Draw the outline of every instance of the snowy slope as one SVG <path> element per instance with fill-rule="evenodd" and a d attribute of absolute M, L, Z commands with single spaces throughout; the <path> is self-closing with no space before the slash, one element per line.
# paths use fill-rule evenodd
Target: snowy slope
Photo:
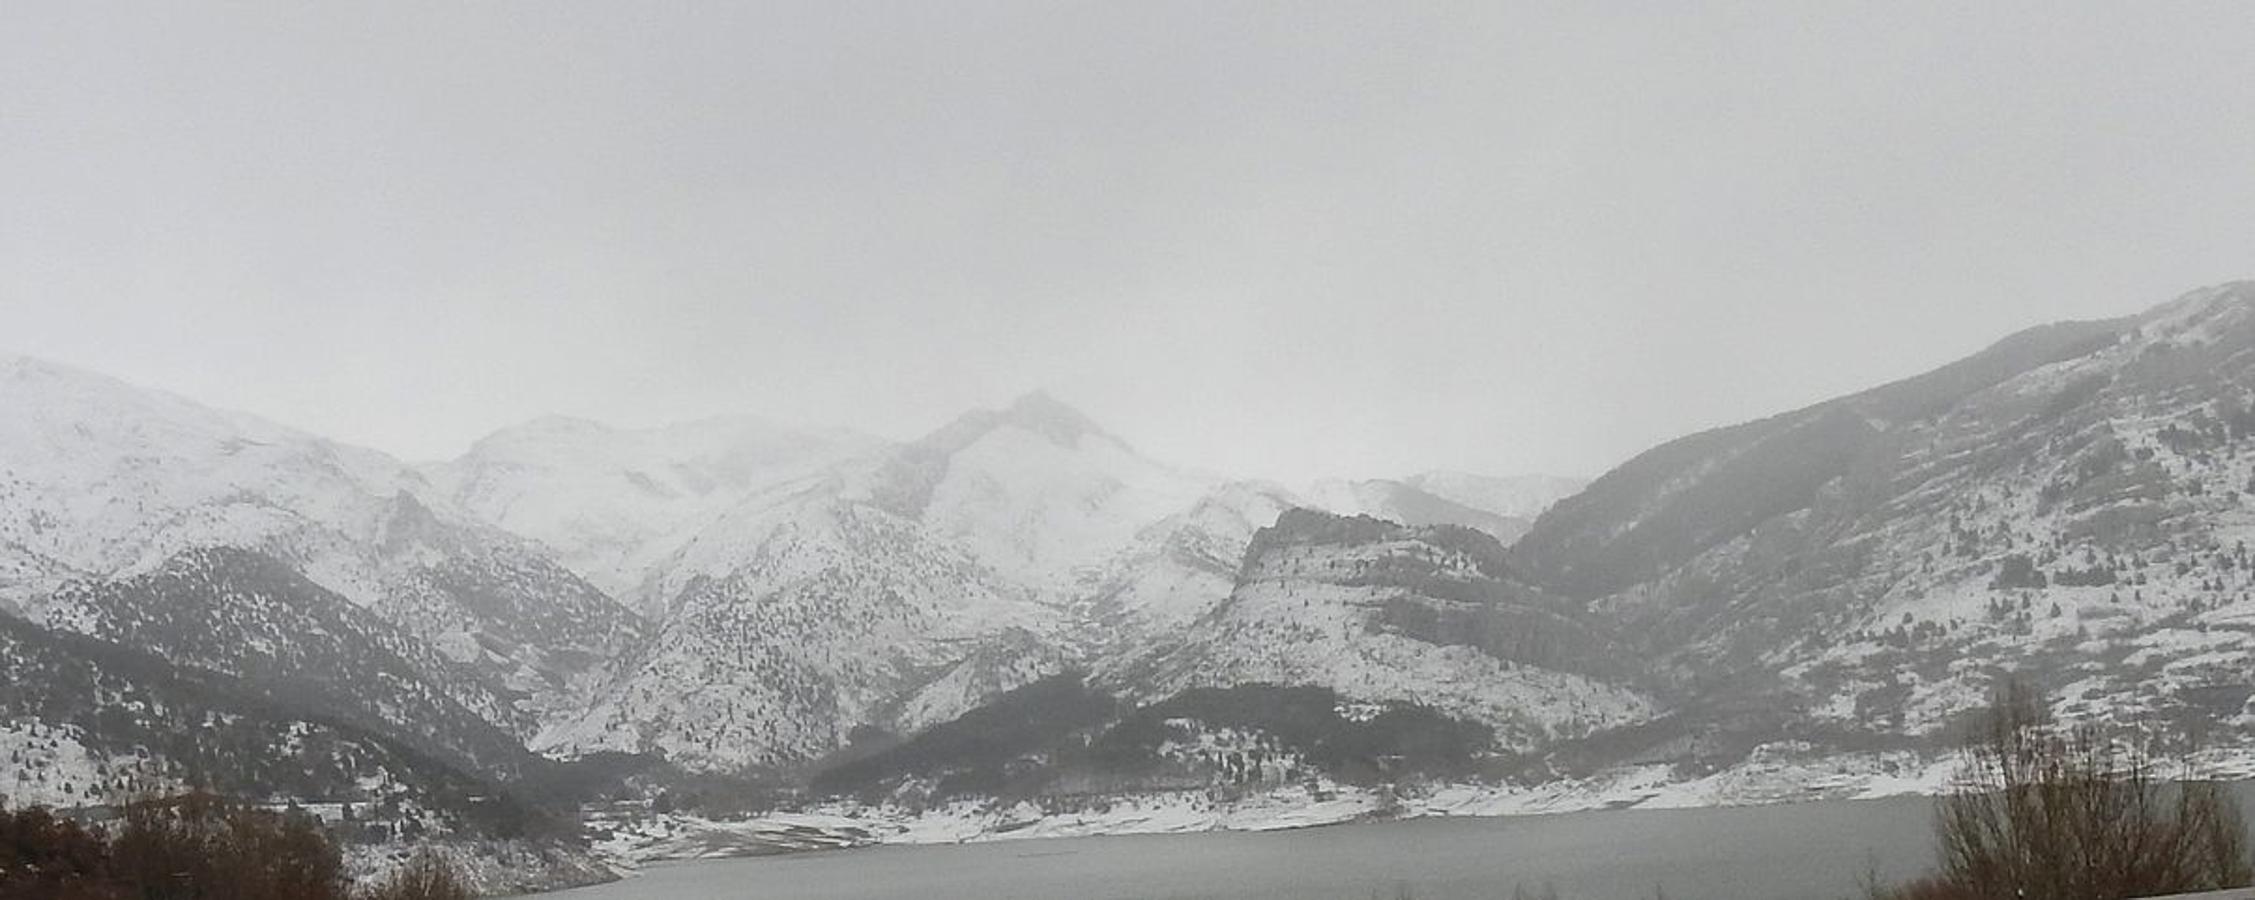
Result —
<path fill-rule="evenodd" d="M 545 827 L 543 816 L 487 773 L 450 764 L 407 736 L 345 723 L 333 708 L 205 669 L 178 666 L 141 650 L 45 629 L 14 619 L 0 619 L 0 795 L 12 806 L 45 804 L 63 808 L 104 804 L 197 788 L 257 802 L 296 805 L 333 822 L 349 814 L 356 824 L 345 832 L 349 852 L 375 854 L 390 835 L 405 833 L 468 842 Z M 525 887 L 539 869 L 569 864 L 584 882 L 595 861 L 586 850 L 557 837 L 521 839 L 540 848 L 549 866 L 528 866 L 508 882 Z M 492 864 L 492 853 L 473 848 L 481 864 Z"/>
<path fill-rule="evenodd" d="M 665 610 L 656 641 L 630 662 L 585 717 L 542 735 L 538 746 L 558 753 L 652 748 L 691 765 L 720 768 L 808 759 L 835 749 L 858 727 L 905 732 L 952 716 L 1088 657 L 1089 630 L 1081 617 L 1108 595 L 1107 615 L 1143 621 L 1122 598 L 1130 594 L 1156 605 L 1202 608 L 1227 593 L 1228 583 L 1204 567 L 1187 576 L 1169 570 L 1167 520 L 1192 516 L 1219 482 L 1150 461 L 1063 404 L 1037 393 L 1003 409 L 972 412 L 915 442 L 839 462 L 820 474 L 754 489 L 702 523 L 642 577 Z M 1258 523 L 1236 524 L 1214 555 L 1233 560 Z M 1194 581 L 1171 592 L 1155 581 Z M 1258 511 L 1271 520 L 1280 504 Z"/>
<path fill-rule="evenodd" d="M 653 567 L 723 513 L 764 490 L 824 472 L 844 460 L 879 449 L 879 440 L 847 432 L 793 430 L 751 418 L 720 418 L 649 429 L 622 429 L 580 419 L 549 417 L 499 431 L 479 441 L 462 458 L 422 468 L 440 492 L 483 519 L 542 545 L 560 562 L 614 596 L 647 609 L 655 586 L 649 583 Z"/>
<path fill-rule="evenodd" d="M 1089 571 L 1128 547 L 1146 526 L 1190 507 L 1221 481 L 1149 460 L 1069 407 L 1042 393 L 1025 396 L 1005 409 L 967 414 L 899 453 L 871 487 L 871 500 L 924 523 L 938 534 L 955 541 L 1003 576 L 1047 592 L 1067 591 Z"/>
<path fill-rule="evenodd" d="M 1013 654 L 993 661 L 996 673 L 956 671 L 988 657 L 1013 634 L 1054 634 L 1056 610 L 1003 580 L 958 548 L 929 534 L 922 525 L 873 506 L 810 493 L 785 508 L 761 510 L 717 525 L 759 535 L 756 541 L 729 548 L 732 570 L 690 578 L 648 648 L 621 667 L 622 675 L 580 719 L 541 735 L 535 748 L 563 753 L 617 750 L 661 752 L 677 763 L 706 769 L 809 759 L 841 746 L 855 727 L 913 728 L 977 700 L 918 697 L 929 687 L 954 684 L 994 693 L 1017 685 L 1006 671 L 1021 661 Z M 1027 651 L 1039 660 L 1053 656 L 1042 641 L 1032 641 Z M 1038 664 L 1025 680 L 1047 674 Z"/>
<path fill-rule="evenodd" d="M 906 731 L 954 716 L 998 694 L 1059 671 L 1080 656 L 1075 600 L 1110 586 L 1104 580 L 1153 524 L 1192 507 L 1215 482 L 1154 463 L 1052 398 L 1034 394 L 1004 409 L 969 413 L 919 441 L 838 462 L 819 474 L 770 484 L 740 496 L 653 563 L 641 579 L 665 610 L 656 641 L 631 660 L 585 716 L 542 735 L 538 746 L 561 754 L 608 749 L 654 749 L 694 766 L 722 768 L 806 759 L 840 747 L 856 727 Z"/>
<path fill-rule="evenodd" d="M 1254 533 L 1274 523 L 1284 511 L 1302 505 L 1298 498 L 1279 487 L 1254 482 L 1237 482 L 1220 486 L 1189 508 L 1143 528 L 1132 545 L 1084 582 L 1094 588 L 1083 596 L 1084 612 L 1108 647 L 1127 644 L 1140 637 L 1165 640 L 1227 598 Z"/>
<path fill-rule="evenodd" d="M 1012 689 L 1078 665 L 1112 673 L 1179 639 L 1182 630 L 1230 597 L 1252 535 L 1307 499 L 1272 484 L 1231 481 L 1153 461 L 1056 399 L 1037 392 L 1000 409 L 969 412 L 918 441 L 841 458 L 818 472 L 773 480 L 745 491 L 719 512 L 701 513 L 644 571 L 619 574 L 640 584 L 660 616 L 659 633 L 644 653 L 628 660 L 588 714 L 543 733 L 537 745 L 553 753 L 655 749 L 694 766 L 720 768 L 804 760 L 838 748 L 857 727 L 903 732 L 953 717 Z M 1390 481 L 1374 493 L 1333 499 L 1360 510 L 1374 505 L 1419 519 L 1493 525 L 1500 518 Z M 615 493 L 626 479 L 590 482 Z M 586 425 L 554 426 L 584 434 Z"/>
<path fill-rule="evenodd" d="M 206 549 L 183 552 L 155 570 L 126 578 L 68 584 L 46 603 L 47 626 L 151 653 L 175 665 L 222 673 L 270 696 L 279 697 L 412 746 L 463 769 L 503 778 L 517 775 L 525 753 L 516 739 L 492 723 L 517 716 L 505 699 L 435 656 L 434 649 L 271 559 L 240 549 Z"/>
<path fill-rule="evenodd" d="M 317 568 L 342 592 L 366 604 L 379 594 L 373 548 L 380 547 L 395 497 L 421 488 L 420 478 L 378 454 L 327 442 L 239 414 L 208 409 L 171 395 L 133 387 L 105 377 L 21 357 L 0 359 L 0 501 L 0 555 L 12 577 L 0 582 L 0 592 L 24 603 L 73 577 L 114 575 L 147 568 L 190 546 L 237 546 L 270 550 Z M 439 557 L 435 548 L 402 546 L 398 553 L 410 562 Z"/>
<path fill-rule="evenodd" d="M 456 702 L 547 751 L 654 750 L 694 766 L 725 768 L 808 759 L 839 747 L 855 729 L 913 730 L 1075 665 L 1116 672 L 1176 638 L 1231 597 L 1248 543 L 1287 509 L 1312 504 L 1499 529 L 1500 517 L 1396 482 L 1365 482 L 1310 499 L 1269 484 L 1233 481 L 1153 461 L 1056 399 L 1036 393 L 1000 409 L 971 412 L 920 440 L 897 446 L 849 434 L 799 432 L 738 418 L 635 431 L 552 417 L 494 433 L 461 458 L 417 470 L 380 455 L 63 367 L 14 358 L 0 365 L 0 600 L 57 624 L 124 641 L 130 632 L 89 631 L 84 606 L 57 607 L 54 591 L 73 582 L 131 596 L 181 554 L 228 547 L 264 556 L 374 615 L 419 647 L 386 646 Z M 646 628 L 591 580 L 629 594 L 654 617 Z M 268 627 L 217 606 L 199 628 Z M 194 635 L 260 647 L 260 633 Z"/>
<path fill-rule="evenodd" d="M 437 498 L 419 474 L 388 457 L 78 370 L 26 358 L 0 359 L 0 598 L 37 617 L 49 594 L 68 581 L 124 578 L 151 571 L 184 551 L 221 546 L 259 552 L 454 654 L 494 688 L 521 693 L 530 712 L 573 705 L 563 693 L 636 639 L 641 625 L 633 614 L 541 557 L 534 548 Z"/>
<path fill-rule="evenodd" d="M 1936 737 L 1958 713 L 1980 705 L 2006 674 L 2050 691 L 2061 715 L 2188 728 L 2222 744 L 2255 741 L 2245 670 L 2255 659 L 2255 572 L 2242 545 L 2255 531 L 2255 283 L 2200 290 L 2138 317 L 2036 328 L 1936 372 L 1777 417 L 1683 439 L 1644 454 L 1551 510 L 1514 552 L 1539 581 L 1588 599 L 1657 661 L 1704 688 L 1693 700 L 1710 707 L 1758 707 L 1786 717 L 1772 727 Z"/>
<path fill-rule="evenodd" d="M 1255 536 L 1230 597 L 1191 625 L 1181 640 L 1111 674 L 1124 687 L 1155 699 L 1189 688 L 1263 683 L 1327 687 L 1353 701 L 1414 703 L 1493 726 L 1502 745 L 1518 750 L 1643 720 L 1655 712 L 1655 703 L 1622 677 L 1632 670 L 1618 644 L 1576 616 L 1576 610 L 1516 583 L 1502 567 L 1501 543 L 1471 529 L 1446 526 L 1413 528 L 1366 517 L 1346 518 L 1297 509 Z"/>

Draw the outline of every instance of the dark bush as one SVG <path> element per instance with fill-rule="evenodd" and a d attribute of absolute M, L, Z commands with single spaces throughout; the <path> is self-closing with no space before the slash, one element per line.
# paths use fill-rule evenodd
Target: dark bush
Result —
<path fill-rule="evenodd" d="M 110 862 L 108 849 L 100 835 L 71 820 L 60 818 L 42 807 L 18 811 L 0 810 L 0 898 L 57 898 L 61 900 L 87 900 L 129 896 L 109 879 Z"/>
<path fill-rule="evenodd" d="M 1882 900 L 1951 900 L 1955 898 L 2041 897 L 2050 900 L 2111 900 L 2243 887 L 2255 882 L 2242 814 L 2218 785 L 2204 782 L 2171 783 L 2162 776 L 2154 757 L 2141 747 L 2087 728 L 2060 728 L 2047 721 L 2042 703 L 2016 684 L 2004 692 L 1966 754 L 1959 787 L 1939 801 L 1936 828 L 1942 863 L 1937 873 L 1904 886 L 1871 892 Z"/>
<path fill-rule="evenodd" d="M 1009 766 L 1021 757 L 1042 752 L 1066 735 L 1110 721 L 1118 705 L 1114 698 L 1088 687 L 1079 673 L 1066 673 L 1019 688 L 955 720 L 937 725 L 899 745 L 865 757 L 845 761 L 816 775 L 811 783 L 818 792 L 841 793 L 867 789 L 892 779 L 910 776 L 931 776 L 943 779 L 941 794 L 996 793 L 1009 781 Z"/>
<path fill-rule="evenodd" d="M 385 879 L 359 893 L 356 900 L 468 900 L 476 895 L 452 862 L 428 849 L 424 849 Z"/>
<path fill-rule="evenodd" d="M 1155 765 L 1159 748 L 1169 737 L 1169 720 L 1192 720 L 1208 728 L 1230 728 L 1264 733 L 1303 755 L 1311 763 L 1351 781 L 1410 774 L 1442 774 L 1467 768 L 1479 755 L 1493 748 L 1493 731 L 1482 724 L 1458 720 L 1429 708 L 1406 704 L 1393 704 L 1369 719 L 1359 721 L 1339 714 L 1341 700 L 1335 692 L 1324 687 L 1253 684 L 1224 688 L 1196 688 L 1130 714 L 1096 740 L 1089 750 L 1092 761 L 1117 771 L 1134 772 Z"/>
<path fill-rule="evenodd" d="M 2047 581 L 2042 571 L 2037 569 L 2033 561 L 2026 554 L 2012 554 L 2002 558 L 1998 573 L 1989 585 L 1992 590 L 2003 590 L 2025 588 L 2040 589 L 2046 587 Z"/>
<path fill-rule="evenodd" d="M 344 885 L 340 853 L 315 819 L 303 814 L 285 814 L 254 808 L 207 794 L 194 794 L 129 804 L 110 844 L 113 876 L 131 887 L 133 897 L 191 900 L 226 897 L 248 900 L 343 897 Z"/>
<path fill-rule="evenodd" d="M 343 874 L 339 849 L 316 819 L 301 813 L 278 813 L 203 793 L 136 802 L 124 807 L 119 818 L 100 828 L 90 828 L 39 807 L 14 812 L 0 808 L 0 900 L 354 900 L 454 900 L 471 896 L 462 878 L 443 860 L 426 852 L 377 888 L 355 895 Z"/>

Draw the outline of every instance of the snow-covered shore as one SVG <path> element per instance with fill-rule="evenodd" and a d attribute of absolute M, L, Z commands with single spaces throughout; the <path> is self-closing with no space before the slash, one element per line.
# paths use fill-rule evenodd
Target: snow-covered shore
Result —
<path fill-rule="evenodd" d="M 1283 830 L 1353 822 L 1442 816 L 1471 817 L 1523 816 L 1611 809 L 1677 809 L 1938 794 L 1947 788 L 1958 763 L 1948 755 L 1899 752 L 1815 756 L 1804 746 L 1785 744 L 1764 747 L 1739 764 L 1702 777 L 1686 778 L 1671 765 L 1627 766 L 1591 778 L 1562 780 L 1539 785 L 1435 784 L 1396 791 L 1323 782 L 1250 792 L 1179 791 L 1004 803 L 988 800 L 962 800 L 918 810 L 889 804 L 828 803 L 725 822 L 679 813 L 590 817 L 598 850 L 628 868 L 647 863 L 895 844 L 936 844 L 1114 835 Z M 2255 756 L 2241 755 L 2226 769 L 2255 774 Z"/>

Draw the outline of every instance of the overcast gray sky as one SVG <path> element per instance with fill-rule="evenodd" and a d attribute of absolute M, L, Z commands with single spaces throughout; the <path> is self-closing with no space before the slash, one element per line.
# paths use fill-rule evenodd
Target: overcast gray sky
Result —
<path fill-rule="evenodd" d="M 1157 456 L 1218 470 L 1286 477 L 1395 474 L 1431 467 L 1595 474 L 1653 442 L 1912 374 L 2038 321 L 2128 313 L 2205 283 L 2255 276 L 2255 18 L 2244 4 L 1376 3 L 256 4 L 9 2 L 0 6 L 0 348 L 74 363 L 418 459 L 451 455 L 491 428 L 552 411 L 635 425 L 730 412 L 912 436 L 964 410 L 1044 386 Z"/>

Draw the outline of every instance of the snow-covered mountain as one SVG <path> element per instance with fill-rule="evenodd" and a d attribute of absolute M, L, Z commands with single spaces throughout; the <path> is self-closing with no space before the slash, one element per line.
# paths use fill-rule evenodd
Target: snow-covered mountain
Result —
<path fill-rule="evenodd" d="M 292 698 L 214 671 L 175 665 L 149 652 L 0 617 L 0 750 L 6 750 L 6 768 L 0 770 L 0 793 L 14 804 L 93 805 L 196 786 L 236 796 L 279 802 L 317 801 L 359 805 L 358 823 L 369 833 L 521 833 L 541 815 L 485 773 L 445 761 L 395 734 L 346 722 L 322 706 L 294 703 Z"/>
<path fill-rule="evenodd" d="M 731 571 L 695 576 L 670 603 L 670 612 L 645 650 L 626 659 L 619 677 L 579 719 L 541 735 L 535 747 L 562 754 L 606 750 L 661 753 L 682 766 L 724 769 L 813 758 L 843 745 L 855 728 L 908 729 L 968 708 L 984 696 L 958 701 L 939 713 L 919 712 L 918 696 L 1024 631 L 1053 636 L 1058 619 L 1035 596 L 1002 580 L 962 550 L 929 534 L 923 526 L 874 506 L 812 494 L 788 507 L 757 516 L 760 539 L 733 549 Z M 994 694 L 1024 682 L 1007 678 L 971 679 Z M 1047 643 L 1036 641 L 1033 653 L 1045 656 Z"/>
<path fill-rule="evenodd" d="M 597 671 L 638 639 L 642 624 L 635 615 L 541 555 L 535 547 L 448 504 L 413 470 L 380 453 L 340 444 L 109 378 L 27 358 L 0 358 L 0 597 L 35 619 L 64 584 L 127 578 L 155 571 L 184 551 L 232 547 L 270 557 L 441 651 L 496 693 L 518 701 L 491 712 L 500 726 L 528 734 L 546 717 L 583 704 L 570 695 L 599 679 Z"/>
<path fill-rule="evenodd" d="M 684 764 L 718 767 L 803 760 L 839 748 L 858 727 L 902 732 L 952 717 L 988 699 L 1063 669 L 1087 638 L 1072 627 L 1074 602 L 1151 524 L 1195 503 L 1214 481 L 1151 462 L 1065 405 L 1037 393 L 1004 409 L 970 413 L 920 440 L 842 462 L 820 475 L 752 493 L 706 523 L 648 573 L 667 610 L 657 637 L 581 720 L 543 735 L 538 745 L 552 751 L 657 750 Z"/>
<path fill-rule="evenodd" d="M 978 560 L 1013 580 L 1051 593 L 1072 591 L 1151 524 L 1190 507 L 1222 481 L 1150 460 L 1070 407 L 1036 392 L 1001 410 L 972 412 L 894 454 L 869 487 L 868 500 L 916 521 L 967 548 Z"/>
<path fill-rule="evenodd" d="M 1246 549 L 1258 531 L 1274 523 L 1283 512 L 1304 505 L 1302 499 L 1278 486 L 1255 482 L 1232 482 L 1218 486 L 1184 510 L 1146 526 L 1126 549 L 1082 582 L 1089 587 L 1078 596 L 1078 615 L 1090 632 L 1088 644 L 1101 666 L 1136 659 L 1137 648 L 1177 641 L 1185 627 L 1220 604 L 1234 588 Z"/>
<path fill-rule="evenodd" d="M 1036 393 L 903 443 L 729 418 L 643 431 L 551 418 L 496 432 L 460 459 L 422 467 L 62 366 L 0 359 L 0 607 L 50 629 L 8 645 L 49 658 L 48 639 L 129 647 L 241 695 L 209 701 L 323 708 L 356 733 L 497 779 L 534 763 L 528 753 L 649 752 L 691 771 L 789 767 L 893 742 L 1039 685 L 1078 684 L 1126 702 L 1105 721 L 1200 708 L 1221 737 L 1247 698 L 1337 698 L 1333 728 L 1380 709 L 1493 729 L 1496 746 L 1560 760 L 1593 747 L 1655 759 L 1688 745 L 1709 761 L 1786 734 L 1929 740 L 2008 671 L 2052 689 L 2068 716 L 2178 716 L 2219 740 L 2255 742 L 2243 670 L 2255 661 L 2255 506 L 2255 284 L 2202 290 L 2138 317 L 2035 328 L 1935 372 L 1815 406 L 1667 443 L 1592 481 L 1437 473 L 1291 487 L 1188 470 L 1152 459 L 1056 399 Z M 1173 759 L 1163 736 L 1136 759 Z M 34 718 L 66 709 L 35 697 Z M 652 613 L 636 616 L 605 585 Z"/>
<path fill-rule="evenodd" d="M 1656 710 L 1653 701 L 1631 683 L 1637 668 L 1617 640 L 1586 619 L 1583 609 L 1521 583 L 1504 562 L 1505 548 L 1489 534 L 1461 525 L 1414 527 L 1363 516 L 1347 517 L 1295 508 L 1255 534 L 1228 599 L 1192 623 L 1178 641 L 1115 673 L 1124 689 L 1157 700 L 1191 688 L 1265 684 L 1323 687 L 1357 703 L 1411 703 L 1492 726 L 1504 747 L 1522 749 L 1644 720 Z"/>
<path fill-rule="evenodd" d="M 1768 727 L 1803 733 L 1842 728 L 1888 735 L 1938 735 L 1955 714 L 1978 705 L 2006 672 L 2053 691 L 2059 714 L 2082 717 L 2175 718 L 2220 742 L 2255 739 L 2244 671 L 2255 659 L 2255 573 L 2244 550 L 2255 520 L 2255 283 L 2203 289 L 2137 317 L 2034 328 L 1936 372 L 1787 414 L 1685 438 L 1641 455 L 1550 510 L 1516 549 L 1515 560 L 1540 583 L 1586 601 L 1696 690 L 1686 703 L 1764 707 L 1784 717 Z"/>
<path fill-rule="evenodd" d="M 539 543 L 557 560 L 615 597 L 653 613 L 653 569 L 717 517 L 765 491 L 826 472 L 841 461 L 878 450 L 881 440 L 840 430 L 800 431 L 749 418 L 719 418 L 649 429 L 621 429 L 581 419 L 549 417 L 508 428 L 480 440 L 462 457 L 421 469 L 440 493 L 484 520 Z"/>
<path fill-rule="evenodd" d="M 1230 597 L 1252 536 L 1286 510 L 1310 504 L 1382 509 L 1422 524 L 1457 524 L 1506 531 L 1503 518 L 1390 481 L 1310 499 L 1270 484 L 1228 480 L 1151 460 L 1061 401 L 1037 392 L 1000 409 L 974 411 L 913 442 L 838 457 L 828 468 L 744 485 L 727 508 L 679 520 L 694 524 L 668 537 L 670 552 L 616 578 L 640 584 L 661 616 L 656 639 L 620 667 L 620 676 L 582 717 L 541 734 L 536 746 L 549 752 L 658 751 L 687 766 L 722 768 L 806 760 L 839 748 L 859 729 L 901 733 L 946 720 L 999 695 L 1078 665 L 1110 672 L 1180 638 L 1182 630 Z M 540 442 L 611 441 L 615 437 L 580 425 L 542 428 Z M 616 454 L 549 448 L 550 458 L 616 460 Z M 561 509 L 571 503 L 522 493 L 517 508 Z M 617 492 L 634 480 L 608 475 L 586 483 Z M 481 443 L 500 447 L 529 436 Z"/>
<path fill-rule="evenodd" d="M 508 722 L 517 714 L 504 697 L 437 656 L 435 649 L 267 557 L 243 549 L 213 548 L 184 551 L 155 570 L 119 579 L 68 584 L 45 603 L 46 626 L 151 653 L 173 664 L 226 675 L 261 693 L 397 739 L 460 769 L 502 778 L 518 777 L 526 760 L 522 743 L 493 722 Z"/>

